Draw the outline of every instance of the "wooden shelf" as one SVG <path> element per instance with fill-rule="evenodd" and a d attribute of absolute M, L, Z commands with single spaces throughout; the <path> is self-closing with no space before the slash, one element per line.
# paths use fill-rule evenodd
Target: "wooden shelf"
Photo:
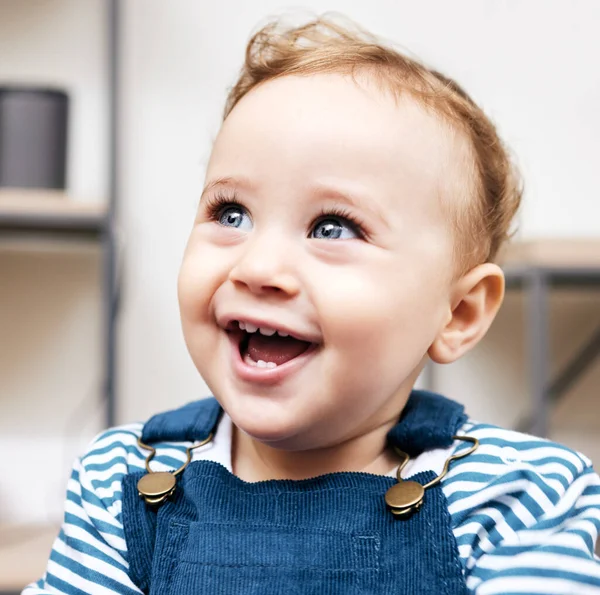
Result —
<path fill-rule="evenodd" d="M 16 189 L 6 189 L 0 189 L 0 234 L 7 232 L 50 232 L 82 234 L 100 234 L 105 228 L 107 221 L 107 209 L 104 204 L 83 202 L 73 200 L 64 191 Z"/>
<path fill-rule="evenodd" d="M 0 592 L 19 592 L 28 584 L 41 578 L 45 571 L 53 542 L 59 532 L 59 527 L 52 525 L 0 525 Z"/>
<path fill-rule="evenodd" d="M 549 238 L 509 243 L 499 258 L 502 265 L 509 267 L 521 266 L 536 267 L 565 268 L 571 267 L 578 268 L 587 268 L 600 267 L 600 237 L 598 238 Z"/>

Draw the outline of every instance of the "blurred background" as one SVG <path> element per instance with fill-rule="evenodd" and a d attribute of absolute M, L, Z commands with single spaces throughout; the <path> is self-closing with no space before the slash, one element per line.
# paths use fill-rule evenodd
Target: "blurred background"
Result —
<path fill-rule="evenodd" d="M 503 256 L 509 282 L 506 302 L 488 337 L 469 355 L 453 365 L 427 369 L 419 383 L 465 403 L 472 418 L 549 436 L 600 461 L 600 109 L 599 36 L 600 4 L 594 0 L 383 1 L 315 0 L 288 4 L 274 0 L 204 2 L 189 0 L 0 0 L 0 451 L 0 591 L 9 591 L 40 574 L 62 514 L 65 487 L 73 460 L 105 425 L 143 420 L 154 413 L 205 396 L 208 392 L 187 354 L 180 329 L 176 291 L 178 267 L 196 209 L 212 141 L 218 132 L 226 91 L 234 83 L 250 33 L 270 17 L 291 9 L 298 19 L 336 10 L 458 80 L 491 117 L 514 153 L 524 177 L 526 190 L 514 246 Z"/>

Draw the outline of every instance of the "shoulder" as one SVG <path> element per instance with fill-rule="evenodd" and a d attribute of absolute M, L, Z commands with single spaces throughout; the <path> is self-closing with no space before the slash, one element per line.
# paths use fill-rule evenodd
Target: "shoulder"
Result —
<path fill-rule="evenodd" d="M 591 462 L 585 455 L 563 445 L 541 438 L 469 420 L 458 433 L 476 438 L 480 444 L 475 452 L 452 463 L 443 485 L 459 550 L 467 571 L 493 552 L 514 553 L 528 547 L 542 549 L 557 545 L 566 550 L 593 557 L 594 535 L 600 525 L 600 479 L 593 469 Z M 455 447 L 454 454 L 458 454 L 471 446 L 461 442 Z"/>
<path fill-rule="evenodd" d="M 100 433 L 92 440 L 76 465 L 74 475 L 84 491 L 94 495 L 97 500 L 101 501 L 104 508 L 110 509 L 118 505 L 121 499 L 123 478 L 128 474 L 145 471 L 145 462 L 151 451 L 139 445 L 138 440 L 141 436 L 144 425 L 141 421 L 108 429 Z M 185 460 L 188 443 L 166 443 L 153 444 L 157 452 L 151 463 L 152 470 L 163 471 L 177 469 Z"/>
<path fill-rule="evenodd" d="M 92 440 L 82 458 L 82 462 L 87 471 L 103 473 L 109 470 L 123 474 L 138 471 L 144 470 L 146 460 L 151 451 L 140 444 L 144 423 L 137 422 L 111 428 L 100 433 Z M 166 441 L 151 444 L 157 451 L 156 455 L 152 460 L 152 466 L 160 470 L 168 470 L 180 464 L 187 448 L 191 443 L 181 441 L 173 442 Z"/>
<path fill-rule="evenodd" d="M 502 428 L 469 420 L 459 431 L 459 435 L 464 435 L 478 439 L 479 444 L 475 452 L 462 459 L 453 462 L 445 481 L 445 491 L 452 502 L 462 499 L 462 506 L 467 505 L 463 498 L 471 492 L 478 491 L 487 486 L 507 483 L 507 489 L 514 491 L 520 486 L 529 487 L 544 494 L 540 501 L 547 499 L 554 503 L 577 478 L 591 469 L 592 463 L 585 455 L 570 448 L 549 440 Z M 454 454 L 459 454 L 469 448 L 471 443 L 461 442 L 455 447 Z"/>
<path fill-rule="evenodd" d="M 144 428 L 151 426 L 160 428 L 160 434 L 168 436 L 174 440 L 160 440 L 152 443 L 155 453 L 150 464 L 152 471 L 172 471 L 180 467 L 187 460 L 187 449 L 195 443 L 185 439 L 183 430 L 191 428 L 191 436 L 199 428 L 217 421 L 217 428 L 212 440 L 201 448 L 195 448 L 192 454 L 193 460 L 212 459 L 228 467 L 231 436 L 231 421 L 226 414 L 217 417 L 213 399 L 202 399 L 188 404 L 178 409 L 156 414 L 145 422 L 137 422 L 110 428 L 100 433 L 92 440 L 79 462 L 79 469 L 93 486 L 106 493 L 112 490 L 120 491 L 120 485 L 125 475 L 146 470 L 146 460 L 152 451 L 140 443 Z M 190 411 L 195 421 L 190 425 Z"/>
<path fill-rule="evenodd" d="M 109 469 L 115 471 L 119 468 L 124 474 L 131 469 L 136 469 L 143 466 L 144 456 L 142 448 L 137 444 L 142 432 L 143 423 L 138 422 L 107 429 L 96 435 L 89 444 L 81 458 L 82 465 L 91 475 L 95 472 L 100 474 Z"/>
<path fill-rule="evenodd" d="M 479 442 L 478 448 L 471 454 L 452 463 L 448 474 L 444 480 L 444 490 L 455 522 L 460 522 L 478 508 L 484 505 L 494 505 L 499 508 L 518 499 L 533 515 L 538 516 L 554 507 L 574 483 L 594 482 L 591 461 L 584 455 L 572 449 L 549 440 L 469 420 L 458 433 L 476 438 Z M 460 442 L 453 453 L 458 454 L 470 447 L 470 443 Z"/>

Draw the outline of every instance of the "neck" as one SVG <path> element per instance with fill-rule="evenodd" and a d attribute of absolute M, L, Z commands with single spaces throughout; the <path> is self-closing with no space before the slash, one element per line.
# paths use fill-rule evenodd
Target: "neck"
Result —
<path fill-rule="evenodd" d="M 390 422 L 367 433 L 335 445 L 316 449 L 300 451 L 288 451 L 275 448 L 255 440 L 233 425 L 232 432 L 232 459 L 233 473 L 241 479 L 248 482 L 254 482 L 272 479 L 287 479 L 300 480 L 335 472 L 348 471 L 363 472 L 386 476 L 398 466 L 398 459 L 393 450 L 386 446 L 386 436 L 394 422 Z"/>

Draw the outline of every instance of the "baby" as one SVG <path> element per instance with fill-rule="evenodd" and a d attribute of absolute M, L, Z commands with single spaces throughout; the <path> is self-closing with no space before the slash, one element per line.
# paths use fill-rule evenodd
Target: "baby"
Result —
<path fill-rule="evenodd" d="M 244 67 L 227 100 L 223 124 L 214 145 L 197 214 L 181 266 L 178 288 L 183 334 L 194 364 L 214 395 L 147 421 L 102 432 L 75 466 L 68 488 L 64 526 L 55 543 L 44 578 L 24 590 L 27 595 L 49 593 L 306 594 L 401 593 L 410 594 L 600 593 L 600 565 L 593 552 L 600 524 L 600 480 L 586 457 L 558 444 L 470 420 L 456 402 L 412 387 L 428 359 L 449 364 L 474 347 L 487 332 L 504 298 L 504 277 L 494 260 L 506 236 L 522 195 L 517 175 L 491 121 L 455 82 L 390 48 L 365 33 L 347 29 L 325 18 L 284 30 L 275 22 L 263 28 L 249 42 Z"/>

